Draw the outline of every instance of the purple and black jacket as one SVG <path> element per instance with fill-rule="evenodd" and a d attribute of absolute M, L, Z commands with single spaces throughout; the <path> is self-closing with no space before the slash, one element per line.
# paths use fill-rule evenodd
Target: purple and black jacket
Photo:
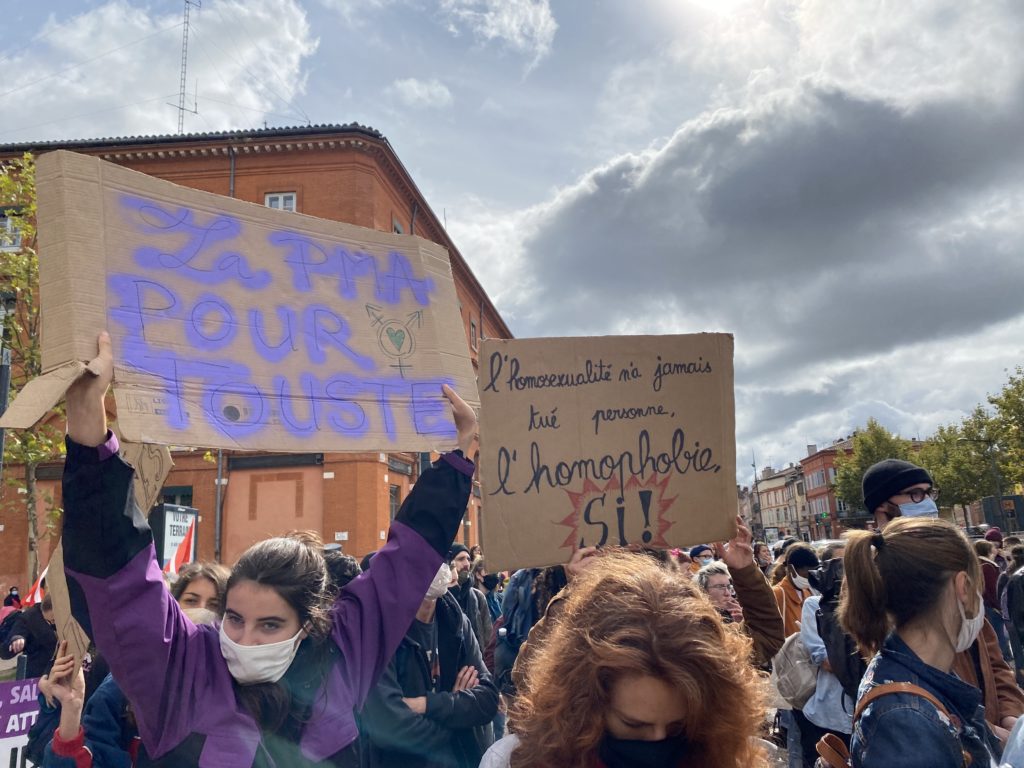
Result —
<path fill-rule="evenodd" d="M 344 756 L 358 736 L 354 715 L 404 636 L 461 523 L 470 493 L 473 464 L 457 453 L 448 454 L 421 475 L 392 525 L 387 544 L 374 556 L 373 569 L 347 585 L 332 608 L 333 627 L 330 641 L 338 647 L 322 676 L 295 668 L 311 655 L 300 652 L 285 678 L 315 684 L 308 718 L 295 743 L 279 733 L 265 733 L 235 698 L 235 684 L 221 655 L 216 627 L 193 625 L 167 591 L 155 555 L 151 532 L 132 495 L 133 469 L 116 454 L 116 439 L 112 438 L 100 448 L 85 447 L 68 440 L 63 483 L 64 522 L 63 537 L 65 567 L 74 616 L 93 639 L 132 706 L 146 752 L 157 764 L 228 768 L 348 764 Z"/>

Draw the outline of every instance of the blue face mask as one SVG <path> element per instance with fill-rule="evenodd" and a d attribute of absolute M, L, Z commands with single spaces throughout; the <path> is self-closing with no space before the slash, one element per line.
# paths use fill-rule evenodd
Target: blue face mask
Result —
<path fill-rule="evenodd" d="M 934 518 L 938 517 L 938 509 L 934 500 L 929 497 L 925 497 L 922 501 L 915 503 L 898 504 L 902 516 L 907 517 L 929 517 Z"/>

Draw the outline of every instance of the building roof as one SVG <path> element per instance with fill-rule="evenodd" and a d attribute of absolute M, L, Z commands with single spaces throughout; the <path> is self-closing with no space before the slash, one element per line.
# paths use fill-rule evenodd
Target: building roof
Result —
<path fill-rule="evenodd" d="M 28 151 L 87 148 L 94 149 L 130 145 L 146 145 L 186 143 L 223 140 L 244 141 L 249 140 L 254 141 L 301 136 L 305 137 L 353 132 L 388 144 L 387 138 L 378 130 L 357 123 L 278 127 L 259 129 L 220 131 L 197 133 L 133 136 L 24 142 L 0 144 L 0 154 L 17 153 Z"/>
<path fill-rule="evenodd" d="M 364 140 L 369 140 L 369 146 L 376 146 L 407 187 L 410 196 L 422 202 L 421 214 L 429 218 L 443 245 L 450 251 L 453 271 L 457 271 L 483 296 L 490 319 L 498 325 L 501 337 L 512 338 L 513 334 L 472 270 L 452 240 L 388 140 L 379 130 L 356 123 L 280 127 L 199 133 L 25 142 L 0 145 L 0 158 L 30 152 L 80 149 L 98 151 L 101 157 L 115 160 L 119 153 L 113 150 L 145 147 L 148 156 L 172 156 L 189 151 L 174 145 L 220 144 L 223 152 L 228 153 L 236 144 L 246 151 L 259 150 L 261 142 L 274 142 L 274 149 L 292 150 L 292 144 L 286 140 L 296 140 L 300 143 L 319 139 L 333 146 L 326 137 L 346 135 L 349 143 L 365 146 Z"/>

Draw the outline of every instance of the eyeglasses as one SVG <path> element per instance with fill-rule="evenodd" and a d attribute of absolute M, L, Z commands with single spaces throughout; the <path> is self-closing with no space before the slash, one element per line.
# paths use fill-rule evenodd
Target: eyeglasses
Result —
<path fill-rule="evenodd" d="M 938 500 L 940 493 L 940 489 L 934 487 L 929 489 L 924 489 L 916 488 L 905 491 L 897 495 L 904 495 L 909 497 L 913 503 L 921 503 L 927 496 L 933 500 Z"/>
<path fill-rule="evenodd" d="M 717 585 L 711 585 L 707 587 L 708 591 L 715 590 L 723 590 L 732 592 L 734 591 L 734 587 L 732 583 L 727 584 Z"/>

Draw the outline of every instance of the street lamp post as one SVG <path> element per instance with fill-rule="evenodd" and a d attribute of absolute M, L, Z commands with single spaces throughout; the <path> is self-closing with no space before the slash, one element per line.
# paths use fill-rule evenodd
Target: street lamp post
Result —
<path fill-rule="evenodd" d="M 752 516 L 757 520 L 760 525 L 762 537 L 764 534 L 764 522 L 762 516 L 761 500 L 759 492 L 758 481 L 758 474 L 757 470 L 756 457 L 752 450 L 753 488 L 754 486 L 754 507 Z"/>

